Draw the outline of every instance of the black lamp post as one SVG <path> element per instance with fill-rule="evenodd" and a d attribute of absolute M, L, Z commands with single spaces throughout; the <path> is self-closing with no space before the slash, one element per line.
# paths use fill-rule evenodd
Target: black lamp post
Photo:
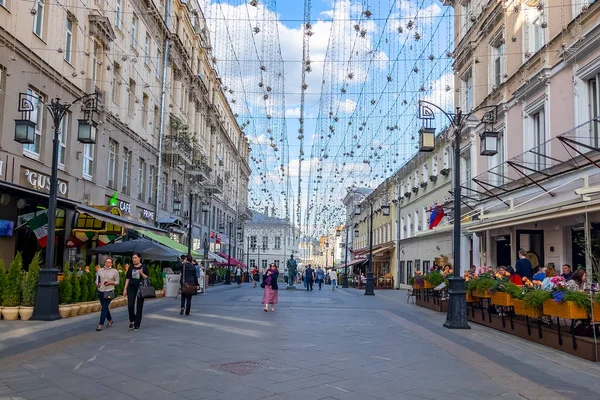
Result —
<path fill-rule="evenodd" d="M 231 254 L 230 256 L 231 250 L 231 239 L 228 235 L 229 247 L 228 255 L 227 272 L 225 278 L 225 285 L 230 285 L 231 283 L 230 268 L 231 258 L 230 260 Z M 222 223 L 219 227 L 219 229 L 222 233 L 225 229 L 225 227 Z"/>
<path fill-rule="evenodd" d="M 420 131 L 421 135 L 428 134 L 435 135 L 435 129 L 431 126 L 435 117 L 432 107 L 440 111 L 447 117 L 451 124 L 454 136 L 454 174 L 453 183 L 454 205 L 453 243 L 454 271 L 453 276 L 449 278 L 449 300 L 447 317 L 444 327 L 451 329 L 470 329 L 467 320 L 466 289 L 464 278 L 460 274 L 461 259 L 460 255 L 461 223 L 461 193 L 460 156 L 461 132 L 468 118 L 478 111 L 489 109 L 482 118 L 482 123 L 492 125 L 496 122 L 498 105 L 479 107 L 464 115 L 459 107 L 454 114 L 448 113 L 438 106 L 432 103 L 419 99 L 419 119 L 423 120 L 425 125 Z M 495 137 L 495 149 L 484 147 L 486 153 L 482 150 L 482 155 L 495 155 L 497 151 L 497 140 L 498 134 L 491 129 L 486 131 L 482 138 L 482 144 L 492 144 L 492 137 Z M 420 142 L 422 147 L 421 151 L 433 151 L 431 139 L 421 138 Z"/>
<path fill-rule="evenodd" d="M 60 98 L 54 98 L 46 107 L 52 118 L 54 129 L 49 199 L 47 212 L 48 220 L 47 234 L 48 238 L 46 250 L 44 267 L 40 269 L 38 287 L 32 320 L 55 320 L 61 318 L 58 311 L 58 269 L 54 268 L 55 238 L 56 222 L 58 169 L 59 137 L 61 123 L 64 116 L 74 104 L 81 102 L 81 108 L 84 118 L 78 120 L 78 140 L 83 143 L 94 144 L 96 137 L 97 123 L 93 118 L 98 111 L 99 94 L 97 93 L 83 95 L 70 103 L 61 102 Z M 14 140 L 23 144 L 34 144 L 36 122 L 31 120 L 31 114 L 44 102 L 38 97 L 28 93 L 19 93 L 19 99 L 18 110 L 21 114 L 21 119 L 15 119 L 15 135 Z"/>
<path fill-rule="evenodd" d="M 345 250 L 344 270 L 344 274 L 342 280 L 342 287 L 344 288 L 348 288 L 348 265 L 347 267 L 348 261 L 348 230 L 349 228 L 348 223 L 348 219 L 346 222 L 346 229 L 345 242 L 345 246 L 344 250 Z"/>

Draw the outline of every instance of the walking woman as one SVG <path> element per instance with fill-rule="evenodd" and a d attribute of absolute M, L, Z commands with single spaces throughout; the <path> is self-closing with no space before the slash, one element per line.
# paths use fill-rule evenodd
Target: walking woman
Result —
<path fill-rule="evenodd" d="M 106 257 L 104 264 L 104 268 L 99 269 L 96 275 L 96 285 L 98 289 L 98 296 L 101 306 L 100 320 L 96 331 L 102 331 L 106 319 L 108 320 L 107 329 L 113 325 L 113 320 L 109 308 L 110 303 L 115 297 L 115 286 L 119 284 L 119 275 L 118 271 L 112 268 L 113 264 L 113 260 L 112 257 Z"/>
<path fill-rule="evenodd" d="M 189 317 L 190 313 L 192 296 L 196 294 L 199 289 L 199 285 L 196 267 L 191 263 L 192 259 L 191 255 L 187 255 L 182 266 L 180 283 L 181 281 L 181 304 L 180 315 L 183 315 L 185 306 L 185 315 Z"/>
<path fill-rule="evenodd" d="M 257 282 L 261 281 L 260 280 L 259 272 L 257 267 L 255 266 L 252 271 L 253 287 L 256 288 Z"/>
<path fill-rule="evenodd" d="M 123 296 L 127 296 L 128 302 L 129 322 L 130 320 L 129 328 L 138 331 L 141 324 L 144 301 L 138 294 L 141 281 L 148 278 L 149 271 L 147 266 L 142 264 L 142 259 L 140 253 L 133 253 L 132 258 L 132 266 L 127 270 L 126 279 Z"/>
<path fill-rule="evenodd" d="M 275 306 L 278 302 L 278 287 L 277 282 L 279 273 L 276 265 L 272 263 L 269 269 L 265 275 L 264 280 L 261 286 L 264 287 L 264 292 L 262 302 L 264 306 L 264 311 L 267 312 L 269 311 L 269 304 L 271 307 L 271 311 L 275 311 Z"/>

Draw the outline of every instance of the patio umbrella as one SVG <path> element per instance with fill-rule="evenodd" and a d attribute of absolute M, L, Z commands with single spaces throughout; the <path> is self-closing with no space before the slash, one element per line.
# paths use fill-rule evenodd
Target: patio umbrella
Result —
<path fill-rule="evenodd" d="M 144 259 L 149 259 L 159 261 L 176 261 L 180 256 L 179 252 L 161 244 L 145 239 L 136 239 L 94 248 L 87 251 L 92 254 L 130 255 L 135 252 L 140 253 Z"/>

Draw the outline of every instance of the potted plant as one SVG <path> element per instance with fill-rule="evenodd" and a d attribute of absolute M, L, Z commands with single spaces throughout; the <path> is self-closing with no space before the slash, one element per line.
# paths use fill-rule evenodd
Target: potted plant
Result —
<path fill-rule="evenodd" d="M 520 288 L 514 284 L 509 281 L 510 273 L 505 271 L 502 273 L 496 273 L 495 277 L 496 279 L 493 286 L 490 288 L 491 296 L 491 303 L 497 305 L 497 306 L 508 307 L 513 305 L 513 298 L 516 297 L 516 294 L 521 292 Z"/>
<path fill-rule="evenodd" d="M 527 280 L 523 282 L 527 288 L 523 297 L 523 302 L 525 307 L 528 307 L 528 310 L 519 310 L 525 313 L 521 314 L 522 315 L 533 317 L 540 317 L 544 314 L 543 309 L 545 301 L 552 298 L 552 292 L 538 288 L 534 288 L 530 281 Z M 515 312 L 517 312 L 517 307 L 515 304 Z"/>
<path fill-rule="evenodd" d="M 430 175 L 429 178 L 431 182 L 436 182 L 437 178 L 437 175 Z"/>
<path fill-rule="evenodd" d="M 71 311 L 70 316 L 73 317 L 78 316 L 80 308 L 80 304 L 78 304 L 80 300 L 81 290 L 79 280 L 75 271 L 68 273 L 69 277 L 68 279 L 70 283 L 72 290 L 72 294 L 71 301 L 72 299 Z"/>
<path fill-rule="evenodd" d="M 443 274 L 438 270 L 433 270 L 424 276 L 424 281 L 428 282 L 431 287 L 434 288 L 438 286 L 443 283 L 444 283 L 445 278 Z"/>
<path fill-rule="evenodd" d="M 589 310 L 591 310 L 591 299 L 589 295 L 583 292 L 575 291 L 567 289 L 565 280 L 562 276 L 552 277 L 552 282 L 554 286 L 551 292 L 551 296 L 543 303 L 543 312 L 547 315 L 567 319 L 587 319 Z"/>
<path fill-rule="evenodd" d="M 446 176 L 448 176 L 450 171 L 450 169 L 446 168 L 444 168 L 440 170 L 440 174 Z"/>
<path fill-rule="evenodd" d="M 11 263 L 7 274 L 6 275 L 3 287 L 3 304 L 2 314 L 5 320 L 16 320 L 18 319 L 21 296 L 22 268 L 22 257 L 21 252 L 18 251 L 14 259 Z"/>
<path fill-rule="evenodd" d="M 25 321 L 30 319 L 34 310 L 34 305 L 36 298 L 40 267 L 40 253 L 38 250 L 35 254 L 29 266 L 29 268 L 22 283 L 21 304 L 19 311 L 20 318 Z"/>
<path fill-rule="evenodd" d="M 490 290 L 494 285 L 495 282 L 491 274 L 491 273 L 486 272 L 480 274 L 474 278 L 470 280 L 469 288 L 472 292 L 473 296 L 481 298 L 491 298 Z"/>
<path fill-rule="evenodd" d="M 64 272 L 63 275 L 63 279 L 58 283 L 59 301 L 59 313 L 62 318 L 66 318 L 70 317 L 71 311 L 72 292 L 72 288 L 68 273 Z M 62 270 L 67 272 L 67 269 Z"/>
<path fill-rule="evenodd" d="M 89 291 L 89 285 L 87 277 L 87 274 L 83 273 L 82 272 L 81 276 L 76 276 L 79 281 L 80 289 L 80 309 L 78 315 L 82 315 L 89 312 L 90 304 L 88 303 Z"/>

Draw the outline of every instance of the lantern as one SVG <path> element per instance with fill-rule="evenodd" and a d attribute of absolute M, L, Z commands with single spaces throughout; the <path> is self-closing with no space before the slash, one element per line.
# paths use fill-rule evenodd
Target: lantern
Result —
<path fill-rule="evenodd" d="M 34 143 L 36 123 L 30 120 L 26 119 L 22 119 L 18 120 L 15 120 L 15 135 L 14 140 L 22 144 L 32 144 Z"/>
<path fill-rule="evenodd" d="M 499 136 L 498 132 L 490 131 L 484 131 L 480 136 L 481 145 L 480 151 L 480 155 L 487 156 L 495 156 L 498 152 L 498 136 Z"/>
<path fill-rule="evenodd" d="M 95 144 L 96 142 L 97 123 L 90 119 L 79 119 L 78 134 L 78 141 L 82 143 L 91 144 Z"/>
<path fill-rule="evenodd" d="M 422 127 L 419 131 L 419 138 L 420 142 L 419 151 L 424 152 L 430 152 L 434 150 L 435 146 L 435 128 L 427 127 Z"/>
<path fill-rule="evenodd" d="M 359 231 L 360 230 L 356 229 L 354 231 L 354 237 L 357 238 L 359 237 Z"/>
<path fill-rule="evenodd" d="M 384 216 L 389 216 L 390 214 L 390 208 L 389 204 L 385 204 L 387 205 L 382 205 L 381 208 L 383 215 Z"/>

